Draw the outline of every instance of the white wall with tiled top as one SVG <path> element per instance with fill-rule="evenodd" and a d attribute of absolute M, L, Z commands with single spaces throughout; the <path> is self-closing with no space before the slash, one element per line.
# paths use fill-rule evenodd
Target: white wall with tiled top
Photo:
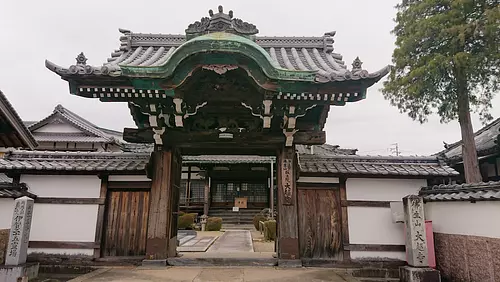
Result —
<path fill-rule="evenodd" d="M 426 220 L 432 220 L 433 226 L 433 232 L 449 234 L 463 235 L 480 236 L 494 238 L 500 238 L 500 224 L 497 223 L 500 216 L 500 201 L 478 201 L 474 204 L 469 201 L 454 201 L 452 202 L 429 202 L 424 205 Z"/>
<path fill-rule="evenodd" d="M 94 242 L 97 218 L 98 204 L 55 204 L 35 203 L 34 207 L 30 241 L 63 241 L 86 242 Z M 100 191 L 101 181 L 96 175 L 22 175 L 20 181 L 27 184 L 30 192 L 40 197 L 67 198 L 100 198 Z M 93 255 L 93 250 L 89 249 L 38 249 L 30 248 L 28 253 L 62 254 L 73 255 L 71 254 L 89 255 Z"/>
<path fill-rule="evenodd" d="M 391 209 L 384 207 L 362 207 L 350 206 L 347 208 L 348 214 L 349 238 L 350 244 L 372 244 L 395 245 L 405 245 L 404 228 L 403 223 L 393 223 Z M 427 181 L 424 179 L 395 179 L 373 178 L 349 178 L 346 182 L 346 192 L 347 200 L 372 201 L 402 201 L 402 198 L 408 195 L 417 194 L 421 187 L 427 186 Z M 405 260 L 405 252 L 384 252 L 362 251 L 351 251 L 351 259 L 384 259 L 384 258 Z"/>

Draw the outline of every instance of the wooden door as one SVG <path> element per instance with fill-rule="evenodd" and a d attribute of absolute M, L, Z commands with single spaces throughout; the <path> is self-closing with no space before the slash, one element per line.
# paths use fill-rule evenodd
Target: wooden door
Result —
<path fill-rule="evenodd" d="M 141 190 L 143 191 L 110 190 L 107 199 L 107 209 L 106 226 L 104 238 L 103 256 L 141 256 L 146 254 L 146 245 L 147 229 L 149 206 L 149 191 Z"/>
<path fill-rule="evenodd" d="M 302 189 L 299 186 L 298 195 L 298 214 L 300 254 L 302 258 L 314 258 L 342 260 L 341 243 L 341 229 L 339 191 L 335 189 Z"/>

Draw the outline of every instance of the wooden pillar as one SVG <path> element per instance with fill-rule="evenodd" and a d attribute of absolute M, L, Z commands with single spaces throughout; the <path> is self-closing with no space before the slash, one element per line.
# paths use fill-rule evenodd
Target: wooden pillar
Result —
<path fill-rule="evenodd" d="M 342 240 L 343 256 L 343 260 L 348 263 L 351 259 L 350 254 L 350 250 L 346 250 L 346 245 L 347 247 L 350 243 L 349 238 L 348 215 L 348 209 L 347 205 L 341 205 L 341 228 Z M 341 177 L 340 182 L 340 187 L 339 191 L 340 197 L 340 203 L 347 203 L 346 183 L 346 179 Z"/>
<path fill-rule="evenodd" d="M 208 169 L 205 173 L 205 177 L 204 196 L 204 215 L 207 215 L 208 217 L 209 207 L 209 202 L 210 196 L 209 198 L 210 192 L 210 179 L 208 175 Z"/>
<path fill-rule="evenodd" d="M 277 173 L 278 201 L 277 205 L 278 213 L 278 226 L 277 230 L 278 234 L 278 259 L 300 259 L 299 250 L 297 196 L 296 178 L 297 174 L 297 162 L 295 150 L 295 146 L 283 148 L 279 153 L 277 162 L 278 166 Z"/>
<path fill-rule="evenodd" d="M 94 249 L 94 258 L 98 258 L 101 257 L 101 251 L 103 247 L 103 232 L 104 228 L 105 208 L 105 204 L 107 201 L 107 196 L 108 180 L 109 176 L 107 175 L 100 176 L 101 180 L 100 195 L 100 199 L 104 201 L 98 206 L 98 210 L 96 226 L 95 237 L 94 241 L 99 247 L 98 249 Z"/>
<path fill-rule="evenodd" d="M 148 230 L 146 246 L 146 254 L 147 259 L 163 259 L 176 256 L 177 238 L 177 219 L 179 196 L 179 189 L 181 174 L 181 159 L 179 154 L 174 149 L 163 151 L 154 151 L 152 157 L 153 171 L 150 198 L 150 204 L 148 220 Z"/>

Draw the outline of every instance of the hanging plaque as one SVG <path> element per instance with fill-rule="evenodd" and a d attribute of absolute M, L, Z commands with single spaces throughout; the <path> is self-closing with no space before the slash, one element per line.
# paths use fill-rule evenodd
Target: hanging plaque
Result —
<path fill-rule="evenodd" d="M 293 186 L 292 163 L 293 165 L 292 159 L 283 159 L 282 172 L 282 180 L 283 198 L 284 200 L 283 204 L 286 205 L 293 205 Z"/>

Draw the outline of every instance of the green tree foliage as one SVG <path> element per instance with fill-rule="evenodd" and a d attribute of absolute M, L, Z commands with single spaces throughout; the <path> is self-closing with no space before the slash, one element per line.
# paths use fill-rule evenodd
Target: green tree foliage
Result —
<path fill-rule="evenodd" d="M 392 32 L 397 36 L 396 47 L 393 54 L 393 67 L 382 91 L 385 98 L 416 121 L 425 122 L 430 114 L 437 113 L 441 118 L 441 122 L 447 122 L 458 119 L 461 127 L 463 146 L 463 156 L 467 182 L 481 181 L 470 115 L 471 111 L 478 112 L 484 122 L 492 118 L 489 112 L 492 106 L 491 100 L 499 87 L 500 57 L 500 15 L 499 0 L 403 0 L 397 7 L 396 26 Z"/>

